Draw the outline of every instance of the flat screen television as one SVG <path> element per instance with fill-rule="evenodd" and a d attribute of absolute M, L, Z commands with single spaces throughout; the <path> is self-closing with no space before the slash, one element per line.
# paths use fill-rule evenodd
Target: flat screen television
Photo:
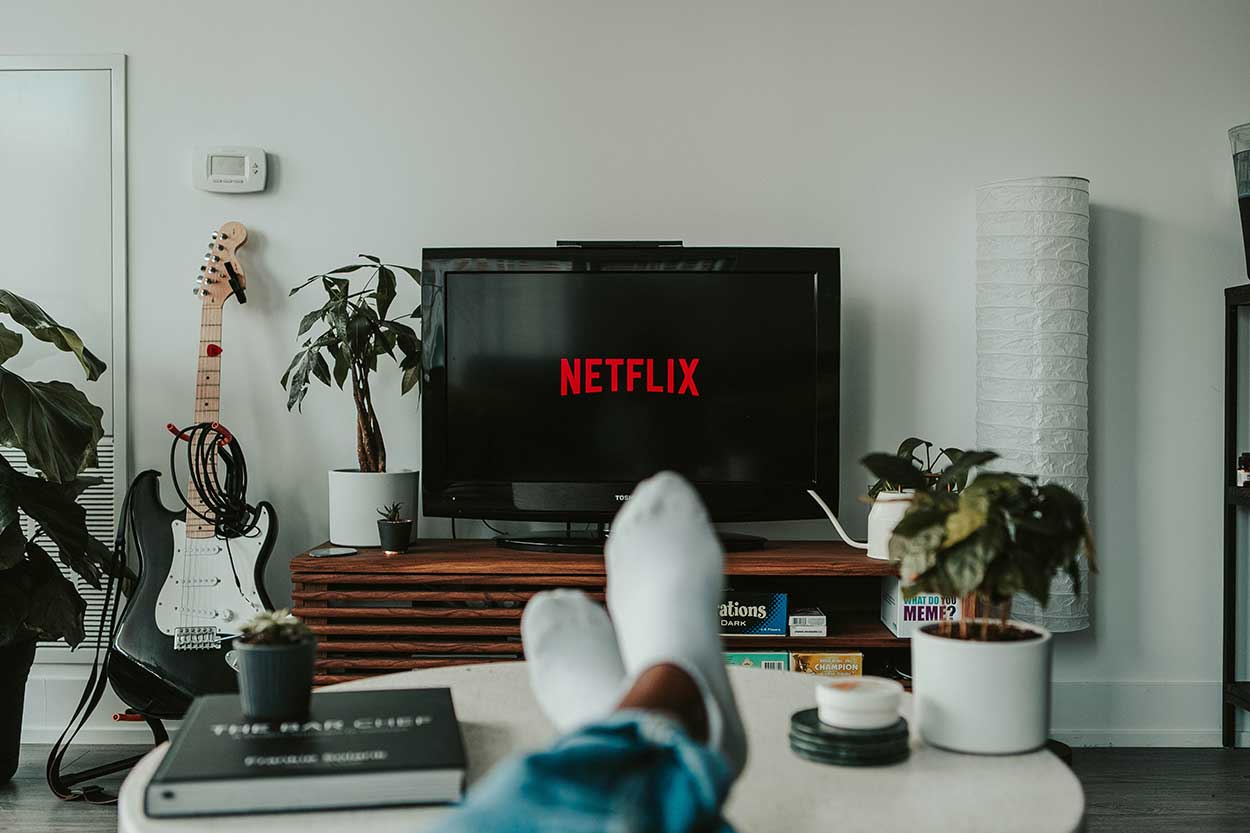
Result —
<path fill-rule="evenodd" d="M 696 485 L 714 521 L 757 521 L 822 517 L 806 490 L 814 489 L 836 507 L 839 422 L 839 251 L 832 248 L 762 248 L 608 244 L 543 248 L 437 248 L 423 251 L 423 500 L 426 515 L 500 520 L 608 522 L 639 480 L 665 469 L 677 470 Z M 585 550 L 595 542 L 534 536 L 502 543 L 534 549 L 562 545 Z"/>

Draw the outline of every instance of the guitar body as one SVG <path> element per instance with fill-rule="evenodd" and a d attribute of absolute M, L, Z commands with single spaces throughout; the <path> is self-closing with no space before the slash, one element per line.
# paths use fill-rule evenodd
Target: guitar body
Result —
<path fill-rule="evenodd" d="M 237 691 L 236 673 L 229 656 L 238 628 L 259 609 L 272 608 L 261 579 L 277 533 L 276 517 L 270 505 L 262 503 L 262 519 L 252 537 L 229 539 L 200 539 L 220 546 L 220 553 L 188 555 L 185 549 L 185 512 L 172 512 L 161 504 L 157 473 L 149 470 L 136 479 L 131 499 L 135 550 L 139 560 L 138 581 L 121 614 L 109 663 L 109 681 L 123 701 L 144 715 L 163 718 L 181 718 L 196 695 Z M 175 636 L 162 631 L 157 620 L 176 621 L 179 612 L 171 610 L 172 620 L 163 611 L 185 599 L 205 605 L 194 610 L 205 614 L 209 609 L 232 614 L 229 621 L 186 613 L 181 621 L 204 627 L 212 624 L 221 641 L 212 647 L 175 648 Z M 211 586 L 205 581 L 184 597 L 179 591 L 171 600 L 170 588 L 179 586 L 186 576 L 208 577 L 212 574 L 225 580 Z M 240 592 L 233 578 L 236 571 L 244 590 Z M 198 562 L 191 568 L 187 560 Z"/>
<path fill-rule="evenodd" d="M 197 484 L 215 482 L 219 462 L 234 439 L 220 422 L 220 395 L 222 384 L 222 306 L 230 298 L 245 302 L 246 277 L 236 252 L 247 240 L 247 229 L 238 222 L 227 222 L 212 234 L 194 292 L 202 301 L 197 356 L 192 431 L 212 431 L 215 441 L 192 452 L 192 435 L 169 423 L 168 430 L 188 444 L 189 481 L 185 499 L 192 512 L 172 512 L 161 504 L 157 471 L 144 471 L 131 486 L 129 505 L 118 525 L 128 525 L 138 558 L 138 581 L 118 620 L 107 664 L 108 678 L 117 694 L 136 711 L 148 717 L 181 718 L 195 696 L 238 690 L 231 647 L 247 621 L 272 605 L 263 588 L 263 572 L 276 536 L 277 520 L 271 504 L 260 502 L 254 526 L 247 512 L 248 533 L 234 538 L 219 537 L 212 510 Z M 242 502 L 244 498 L 235 494 L 230 500 Z"/>

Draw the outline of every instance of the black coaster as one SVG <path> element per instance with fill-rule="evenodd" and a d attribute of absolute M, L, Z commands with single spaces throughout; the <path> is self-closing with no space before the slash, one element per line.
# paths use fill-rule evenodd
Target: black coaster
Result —
<path fill-rule="evenodd" d="M 847 766 L 880 766 L 894 764 L 907 759 L 909 755 L 909 748 L 904 746 L 886 753 L 869 756 L 855 757 L 851 756 L 823 755 L 792 745 L 791 749 L 796 756 L 812 762 L 826 765 Z"/>
<path fill-rule="evenodd" d="M 822 724 L 817 717 L 817 710 L 813 708 L 796 712 L 792 717 L 789 738 L 791 749 L 800 757 L 820 763 L 855 766 L 878 765 L 892 763 L 905 759 L 909 753 L 909 734 L 906 721 L 902 718 L 889 726 L 876 729 L 843 729 Z"/>

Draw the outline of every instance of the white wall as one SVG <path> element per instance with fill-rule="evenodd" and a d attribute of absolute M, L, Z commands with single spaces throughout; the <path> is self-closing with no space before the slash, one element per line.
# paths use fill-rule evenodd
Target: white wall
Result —
<path fill-rule="evenodd" d="M 349 397 L 316 388 L 301 415 L 286 413 L 277 381 L 291 353 L 296 322 L 312 299 L 285 297 L 293 282 L 367 251 L 415 264 L 424 245 L 546 244 L 558 237 L 683 238 L 687 243 L 842 246 L 844 314 L 842 507 L 854 532 L 864 529 L 857 456 L 913 432 L 964 447 L 974 442 L 974 186 L 993 179 L 1044 174 L 1087 175 L 1094 200 L 1093 384 L 1094 516 L 1102 560 L 1093 631 L 1058 640 L 1056 728 L 1070 738 L 1092 742 L 1215 743 L 1218 726 L 1222 357 L 1222 287 L 1246 280 L 1225 130 L 1250 118 L 1250 6 L 1243 2 L 910 2 L 878 3 L 359 2 L 69 3 L 2 0 L 0 53 L 127 53 L 129 59 L 132 440 L 136 467 L 164 467 L 168 438 L 162 425 L 188 416 L 197 308 L 190 291 L 207 233 L 228 218 L 249 225 L 250 304 L 227 309 L 223 414 L 249 453 L 255 496 L 270 496 L 283 514 L 279 552 L 290 553 L 324 538 L 325 469 L 354 462 Z M 198 192 L 189 186 L 189 149 L 198 143 L 260 143 L 273 154 L 270 191 L 235 197 Z M 416 401 L 383 394 L 382 419 L 394 464 L 419 464 Z M 769 530 L 798 537 L 825 534 L 824 526 L 796 524 Z M 426 535 L 446 534 L 446 521 L 423 522 Z M 269 572 L 285 588 L 283 558 Z"/>

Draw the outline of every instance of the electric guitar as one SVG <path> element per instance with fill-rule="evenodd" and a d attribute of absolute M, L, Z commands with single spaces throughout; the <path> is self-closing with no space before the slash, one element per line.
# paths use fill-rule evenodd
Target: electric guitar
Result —
<path fill-rule="evenodd" d="M 185 498 L 192 511 L 170 511 L 161 503 L 157 473 L 149 470 L 131 486 L 129 513 L 118 524 L 129 524 L 139 561 L 138 578 L 118 621 L 108 668 L 109 681 L 120 697 L 142 715 L 163 718 L 182 717 L 194 696 L 238 690 L 231 645 L 253 614 L 273 606 L 263 588 L 262 575 L 277 533 L 277 518 L 271 505 L 262 502 L 256 527 L 244 537 L 227 537 L 212 523 L 199 516 L 209 514 L 192 476 Z M 222 361 L 222 309 L 231 295 L 245 303 L 246 278 L 236 252 L 248 238 L 245 227 L 230 221 L 213 234 L 195 291 L 201 300 L 201 319 L 195 388 L 194 423 L 219 424 Z"/>

